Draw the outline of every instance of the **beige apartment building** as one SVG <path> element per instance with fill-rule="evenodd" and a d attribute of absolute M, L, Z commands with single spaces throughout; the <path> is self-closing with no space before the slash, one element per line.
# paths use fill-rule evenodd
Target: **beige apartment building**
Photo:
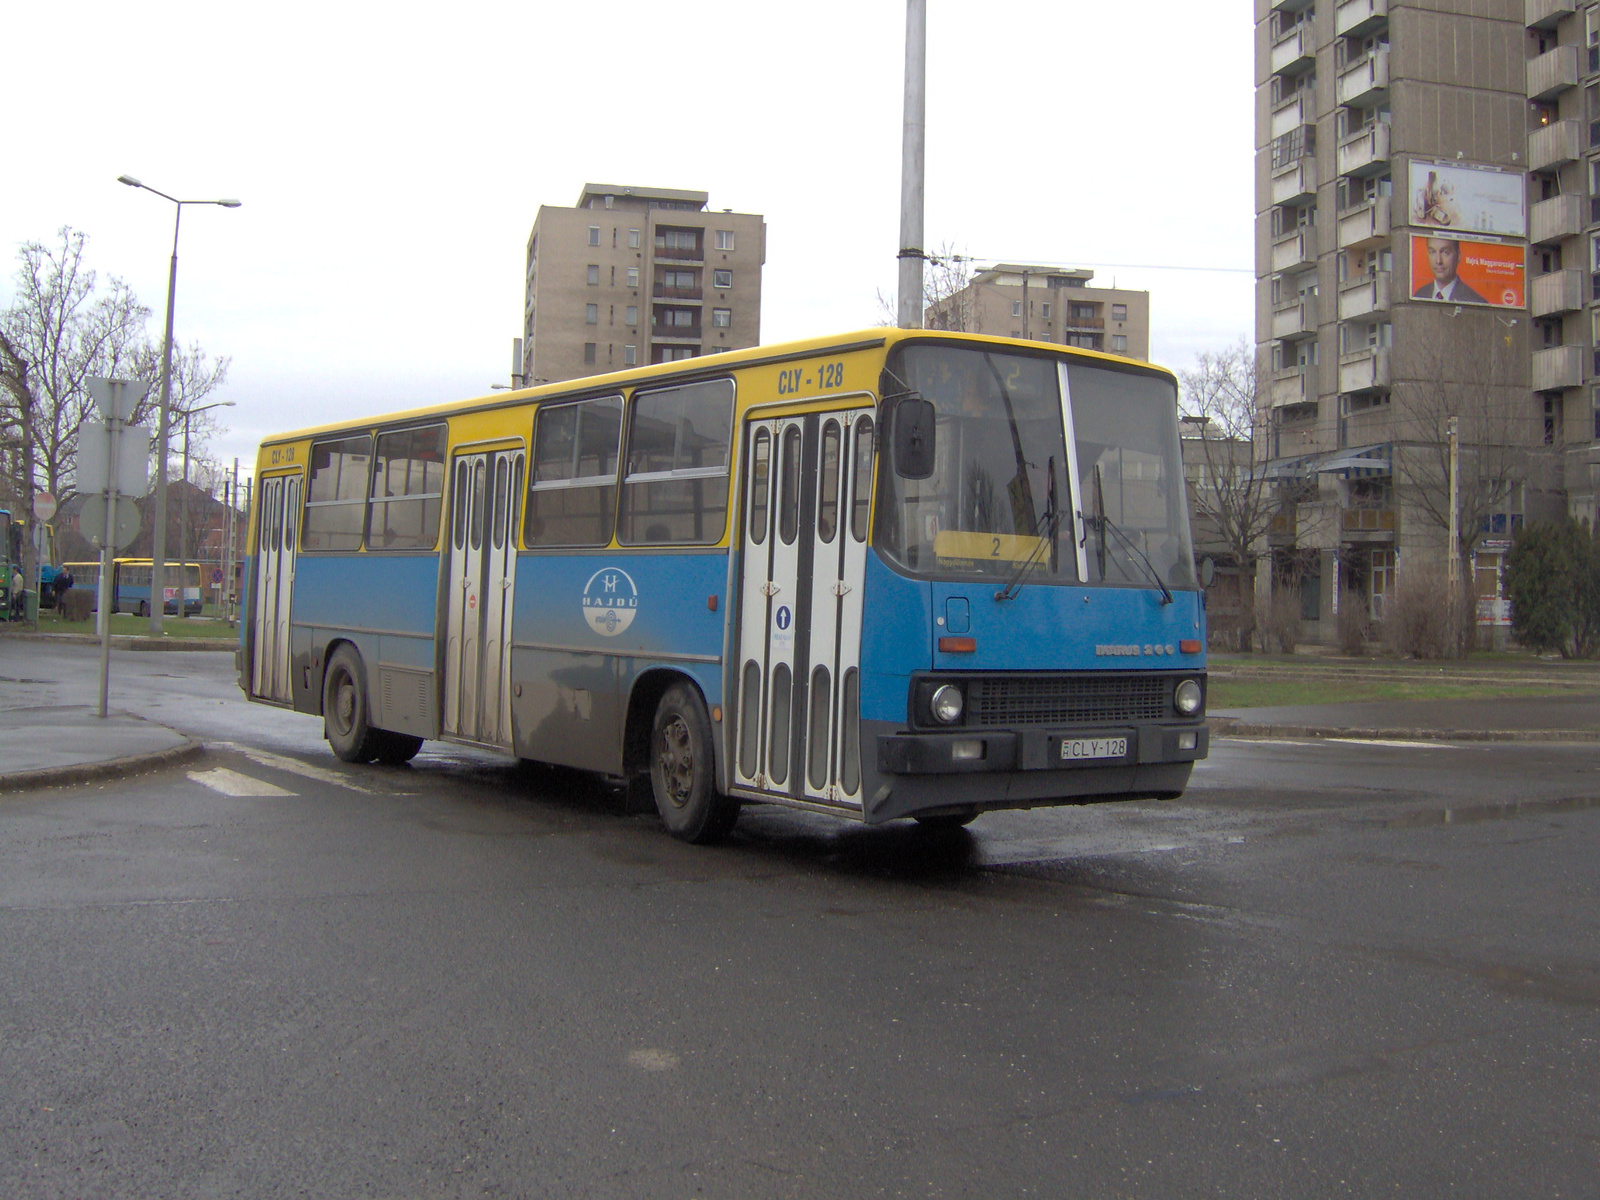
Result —
<path fill-rule="evenodd" d="M 765 223 L 761 215 L 708 210 L 706 192 L 588 183 L 572 208 L 541 205 L 527 243 L 522 373 L 527 384 L 565 380 L 639 365 L 696 357 L 760 344 L 761 271 L 765 260 Z"/>
<path fill-rule="evenodd" d="M 1600 191 L 1600 168 L 1584 161 L 1592 142 L 1579 67 L 1594 73 L 1592 19 L 1564 0 L 1256 0 L 1258 352 L 1264 382 L 1261 431 L 1284 502 L 1272 536 L 1277 587 L 1297 587 L 1311 638 L 1332 642 L 1340 603 L 1359 603 L 1380 624 L 1402 572 L 1447 564 L 1451 499 L 1448 467 L 1452 425 L 1458 452 L 1457 542 L 1480 589 L 1480 623 L 1505 623 L 1499 585 L 1503 553 L 1520 522 L 1562 511 L 1562 462 L 1588 461 L 1597 427 L 1585 383 L 1594 376 L 1588 274 L 1599 264 L 1583 246 Z"/>
<path fill-rule="evenodd" d="M 962 289 L 928 307 L 925 314 L 925 327 L 1030 339 L 1104 351 L 1149 360 L 1149 296 L 1148 292 L 1092 286 L 1093 270 L 1005 263 L 977 272 Z"/>

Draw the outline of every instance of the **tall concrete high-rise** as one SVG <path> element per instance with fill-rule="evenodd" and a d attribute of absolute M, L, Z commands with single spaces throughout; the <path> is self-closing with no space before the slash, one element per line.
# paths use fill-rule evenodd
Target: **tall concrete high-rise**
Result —
<path fill-rule="evenodd" d="M 1578 434 L 1593 439 L 1592 414 L 1574 414 L 1592 356 L 1584 311 L 1590 297 L 1580 237 L 1592 214 L 1582 188 L 1589 137 L 1578 111 L 1576 34 L 1560 34 L 1577 16 L 1568 0 L 1256 0 L 1257 330 L 1262 404 L 1260 434 L 1285 500 L 1271 539 L 1277 589 L 1296 589 L 1311 637 L 1331 642 L 1339 605 L 1356 604 L 1380 623 L 1406 571 L 1448 571 L 1452 500 L 1448 463 L 1452 424 L 1458 446 L 1456 558 L 1478 581 L 1484 621 L 1504 620 L 1497 598 L 1502 553 L 1522 520 L 1562 511 L 1560 450 Z"/>
<path fill-rule="evenodd" d="M 1003 263 L 975 272 L 965 286 L 927 307 L 925 327 L 1030 339 L 1105 351 L 1140 359 L 1149 358 L 1150 313 L 1149 292 L 1093 286 L 1093 270 L 1030 264 Z"/>
<path fill-rule="evenodd" d="M 523 371 L 527 384 L 564 380 L 644 364 L 695 357 L 759 344 L 762 267 L 765 259 L 765 222 L 760 215 L 709 210 L 706 192 L 588 183 L 572 208 L 541 206 L 528 239 L 526 254 Z"/>

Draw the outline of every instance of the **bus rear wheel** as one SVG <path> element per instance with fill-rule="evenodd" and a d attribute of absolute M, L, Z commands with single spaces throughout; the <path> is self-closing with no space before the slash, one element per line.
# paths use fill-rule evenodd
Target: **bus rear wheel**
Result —
<path fill-rule="evenodd" d="M 138 611 L 137 615 L 142 618 L 148 618 L 150 610 L 148 602 L 141 601 L 138 606 Z"/>
<path fill-rule="evenodd" d="M 712 735 L 705 708 L 696 690 L 681 682 L 667 689 L 657 706 L 650 745 L 650 776 L 656 807 L 669 832 L 679 839 L 693 843 L 708 843 L 721 839 L 731 830 L 739 813 L 739 801 L 721 794 L 716 790 Z"/>
<path fill-rule="evenodd" d="M 379 755 L 377 731 L 372 729 L 368 721 L 369 709 L 364 682 L 364 672 L 359 654 L 348 644 L 339 647 L 330 659 L 324 681 L 323 710 L 325 721 L 325 736 L 337 757 L 343 761 L 354 763 L 369 763 Z"/>
<path fill-rule="evenodd" d="M 950 830 L 963 827 L 971 823 L 979 814 L 977 809 L 925 815 L 914 815 L 914 819 L 919 826 L 933 830 Z"/>
<path fill-rule="evenodd" d="M 384 730 L 373 731 L 376 740 L 375 759 L 380 764 L 396 766 L 409 762 L 419 751 L 423 742 L 421 737 Z"/>

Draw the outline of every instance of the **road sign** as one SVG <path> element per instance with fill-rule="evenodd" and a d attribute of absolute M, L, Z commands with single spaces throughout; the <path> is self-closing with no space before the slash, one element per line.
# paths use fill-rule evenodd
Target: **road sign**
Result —
<path fill-rule="evenodd" d="M 144 494 L 148 478 L 151 431 L 145 426 L 129 426 L 116 431 L 116 491 L 122 496 L 138 496 Z M 81 427 L 77 468 L 79 490 L 83 493 L 105 492 L 109 476 L 111 426 L 100 422 L 84 422 Z"/>
<path fill-rule="evenodd" d="M 220 585 L 223 581 L 224 575 L 221 568 L 214 568 L 211 573 L 211 583 L 214 585 Z"/>
<path fill-rule="evenodd" d="M 135 408 L 148 392 L 150 385 L 139 381 L 93 378 L 86 379 L 87 386 L 105 420 L 129 421 Z"/>
<path fill-rule="evenodd" d="M 58 507 L 56 499 L 53 495 L 47 492 L 39 492 L 34 495 L 33 510 L 36 519 L 47 523 L 55 514 Z"/>
<path fill-rule="evenodd" d="M 140 516 L 133 500 L 119 495 L 116 499 L 112 539 L 114 548 L 119 549 L 127 546 L 138 536 L 140 529 Z M 104 541 L 106 521 L 106 499 L 104 495 L 89 496 L 85 501 L 79 517 L 79 529 L 95 546 L 100 547 Z"/>

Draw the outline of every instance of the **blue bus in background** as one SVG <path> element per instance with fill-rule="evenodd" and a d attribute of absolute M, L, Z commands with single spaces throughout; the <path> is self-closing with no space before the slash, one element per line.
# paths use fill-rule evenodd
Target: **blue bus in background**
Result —
<path fill-rule="evenodd" d="M 1204 609 L 1190 539 L 1173 375 L 1143 362 L 1030 341 L 924 331 L 877 330 L 682 361 L 311 429 L 266 440 L 257 461 L 240 651 L 240 684 L 252 699 L 323 717 L 330 746 L 345 761 L 404 763 L 431 737 L 597 772 L 648 788 L 669 831 L 694 842 L 726 834 L 744 803 L 780 803 L 874 823 L 900 818 L 953 826 L 991 809 L 1178 795 L 1207 749 Z"/>

